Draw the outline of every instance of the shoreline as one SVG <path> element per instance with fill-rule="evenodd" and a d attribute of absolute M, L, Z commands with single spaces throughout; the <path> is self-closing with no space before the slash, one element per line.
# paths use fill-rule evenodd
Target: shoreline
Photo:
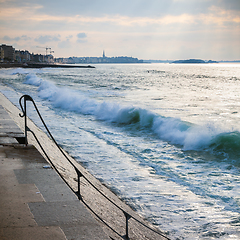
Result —
<path fill-rule="evenodd" d="M 92 210 L 107 222 L 112 228 L 123 236 L 125 235 L 125 215 L 113 205 L 109 201 L 103 197 L 93 188 L 90 185 L 85 179 L 81 180 L 81 192 L 84 202 L 91 207 Z M 40 129 L 28 118 L 28 127 L 34 132 L 46 151 L 52 161 L 53 161 L 57 168 L 65 178 L 73 189 L 77 191 L 76 173 L 72 166 L 66 161 L 55 145 L 44 132 Z M 81 164 L 76 161 L 64 151 L 69 158 L 89 180 L 109 198 L 117 205 L 133 216 L 141 222 L 160 233 L 161 231 L 155 228 L 153 225 L 146 221 L 133 210 L 108 188 L 87 171 Z M 146 239 L 165 239 L 165 238 L 149 230 L 134 220 L 129 219 L 129 234 L 131 239 L 143 240 Z M 0 92 L 0 99 L 2 104 L 8 112 L 11 117 L 16 123 L 23 132 L 24 130 L 24 120 L 19 117 L 20 110 L 14 105 Z M 107 234 L 114 239 L 123 239 L 119 235 L 113 232 L 94 215 L 93 216 L 98 220 L 105 232 Z M 36 147 L 43 157 L 47 160 L 33 136 L 29 132 L 28 137 L 28 142 Z"/>
<path fill-rule="evenodd" d="M 94 66 L 88 65 L 71 65 L 59 64 L 41 63 L 0 63 L 0 68 L 95 68 Z"/>

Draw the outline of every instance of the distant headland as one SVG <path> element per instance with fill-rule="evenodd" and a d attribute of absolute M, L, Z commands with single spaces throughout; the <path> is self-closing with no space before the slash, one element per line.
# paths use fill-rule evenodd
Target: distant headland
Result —
<path fill-rule="evenodd" d="M 188 59 L 186 60 L 177 60 L 170 63 L 179 64 L 199 64 L 214 63 L 219 63 L 216 61 L 211 60 L 205 61 L 201 59 Z"/>

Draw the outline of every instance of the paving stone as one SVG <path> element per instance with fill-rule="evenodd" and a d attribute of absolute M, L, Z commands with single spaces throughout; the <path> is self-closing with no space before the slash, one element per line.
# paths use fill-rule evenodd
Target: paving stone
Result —
<path fill-rule="evenodd" d="M 9 228 L 4 228 L 0 229 L 0 239 L 3 240 L 54 240 L 52 239 L 61 240 L 66 240 L 66 236 L 65 235 L 60 227 L 52 226 L 54 227 L 33 227 L 17 228 L 7 227 Z"/>
<path fill-rule="evenodd" d="M 75 200 L 77 199 L 76 195 L 69 189 L 63 181 L 56 173 L 53 169 L 48 169 L 40 168 L 38 169 L 18 169 L 14 171 L 19 182 L 20 183 L 25 184 L 32 183 L 36 185 L 40 191 L 46 201 L 56 201 Z"/>
<path fill-rule="evenodd" d="M 15 138 L 7 137 L 0 137 L 0 144 L 17 144 L 18 142 Z"/>

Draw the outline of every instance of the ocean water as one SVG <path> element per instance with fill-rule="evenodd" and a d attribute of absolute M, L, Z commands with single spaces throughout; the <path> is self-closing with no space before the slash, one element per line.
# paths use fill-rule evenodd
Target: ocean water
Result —
<path fill-rule="evenodd" d="M 32 96 L 53 135 L 63 148 L 82 164 L 95 176 L 103 182 L 139 213 L 166 233 L 171 239 L 240 239 L 240 98 L 240 64 L 203 64 L 199 65 L 181 64 L 122 64 L 116 65 L 104 64 L 91 69 L 0 69 L 0 91 L 19 107 L 18 100 L 24 93 Z M 42 126 L 33 108 L 29 105 L 28 115 L 40 128 Z"/>

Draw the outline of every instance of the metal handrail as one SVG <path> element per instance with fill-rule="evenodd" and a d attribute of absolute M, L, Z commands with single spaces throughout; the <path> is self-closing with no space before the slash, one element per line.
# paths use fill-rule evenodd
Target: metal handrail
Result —
<path fill-rule="evenodd" d="M 80 190 L 81 183 L 80 178 L 82 177 L 98 192 L 110 202 L 117 208 L 122 211 L 125 217 L 126 221 L 126 234 L 124 237 L 129 240 L 128 225 L 128 220 L 132 218 L 143 226 L 166 239 L 170 240 L 171 239 L 164 235 L 160 232 L 151 228 L 127 212 L 122 208 L 119 206 L 108 197 L 93 184 L 75 165 L 68 157 L 62 149 L 58 144 L 52 135 L 44 121 L 34 101 L 31 96 L 27 95 L 22 95 L 24 96 L 20 97 L 19 102 L 23 114 L 19 114 L 20 117 L 24 117 L 25 127 L 25 142 L 26 146 L 28 143 L 27 136 L 27 131 L 31 132 L 39 145 L 41 149 L 54 169 L 59 175 L 71 190 L 77 195 L 78 199 L 82 201 L 91 211 L 93 211 L 82 198 Z M 65 179 L 53 163 L 49 157 L 39 141 L 34 133 L 27 125 L 27 113 L 26 106 L 27 108 L 26 102 L 30 100 L 33 104 L 38 114 L 38 115 L 42 122 L 49 135 L 53 141 L 60 151 L 72 166 L 75 170 L 77 174 L 78 183 L 78 187 L 76 192 L 74 190 Z M 119 234 L 113 229 L 102 219 L 95 213 L 96 216 L 112 230 L 120 236 L 123 237 Z M 22 105 L 22 98 L 24 101 L 24 108 Z"/>

